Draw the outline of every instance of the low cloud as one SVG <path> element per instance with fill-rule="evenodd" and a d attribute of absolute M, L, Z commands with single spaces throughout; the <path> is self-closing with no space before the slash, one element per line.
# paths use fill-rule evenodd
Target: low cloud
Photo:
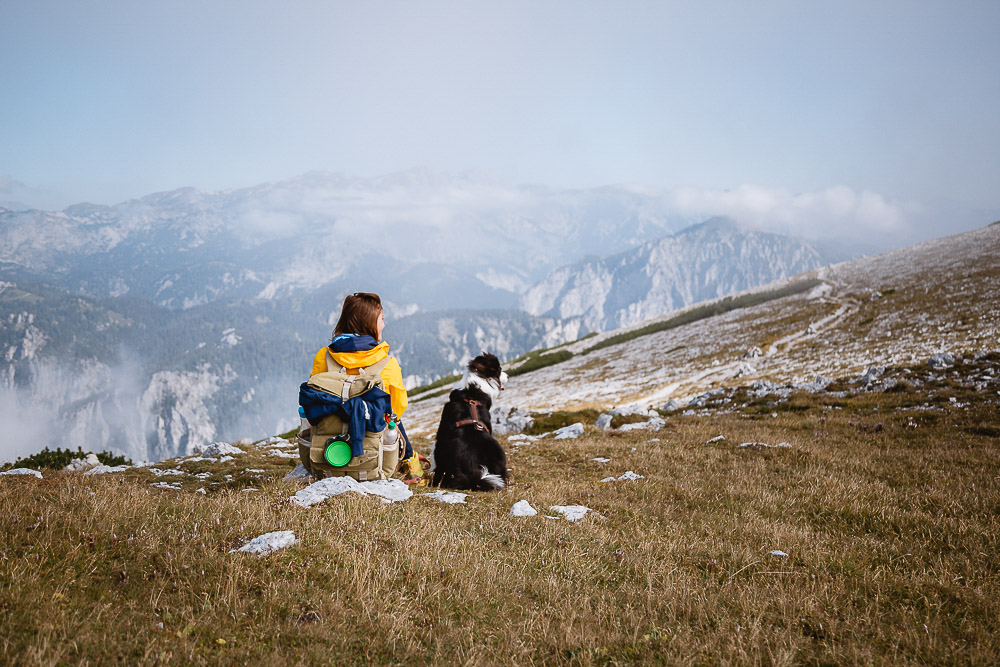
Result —
<path fill-rule="evenodd" d="M 856 192 L 852 188 L 840 185 L 814 192 L 796 193 L 784 188 L 768 188 L 752 185 L 745 185 L 733 190 L 716 190 L 692 188 L 681 188 L 670 193 L 671 204 L 679 213 L 687 215 L 722 215 L 759 229 L 808 238 L 821 239 L 843 239 L 858 235 L 888 239 L 908 237 L 914 226 L 914 219 L 923 213 L 921 205 L 911 202 L 899 202 L 888 200 L 881 194 L 869 191 Z"/>

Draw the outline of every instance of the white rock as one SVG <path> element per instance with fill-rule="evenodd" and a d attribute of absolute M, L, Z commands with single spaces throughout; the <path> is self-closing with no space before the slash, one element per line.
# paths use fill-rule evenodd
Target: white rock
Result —
<path fill-rule="evenodd" d="M 447 504 L 465 504 L 468 494 L 464 493 L 444 490 L 438 490 L 432 493 L 424 494 L 428 497 Z"/>
<path fill-rule="evenodd" d="M 773 550 L 769 552 L 771 556 L 772 555 L 782 557 L 788 557 L 788 554 L 780 550 Z"/>
<path fill-rule="evenodd" d="M 656 414 L 655 412 L 637 403 L 633 403 L 622 407 L 616 407 L 610 411 L 612 416 L 631 416 L 635 415 L 648 416 L 652 416 Z"/>
<path fill-rule="evenodd" d="M 518 517 L 531 516 L 535 516 L 538 512 L 532 507 L 528 501 L 524 500 L 521 500 L 514 504 L 510 511 L 510 516 Z"/>
<path fill-rule="evenodd" d="M 216 442 L 206 446 L 194 447 L 195 453 L 199 453 L 202 457 L 218 457 L 226 455 L 239 455 L 245 452 L 241 449 L 226 442 Z"/>
<path fill-rule="evenodd" d="M 32 475 L 40 479 L 44 478 L 43 477 L 41 472 L 36 470 L 25 468 L 17 468 L 6 471 L 0 472 L 0 475 Z"/>
<path fill-rule="evenodd" d="M 618 478 L 613 477 L 608 477 L 599 481 L 603 482 L 630 481 L 634 481 L 640 479 L 644 479 L 644 476 L 638 474 L 633 471 L 629 470 L 624 473 Z"/>
<path fill-rule="evenodd" d="M 152 487 L 158 488 L 179 491 L 181 490 L 181 482 L 166 483 L 168 482 L 156 482 L 151 484 Z"/>
<path fill-rule="evenodd" d="M 706 441 L 705 444 L 712 444 L 718 442 L 720 442 L 725 440 L 725 436 L 720 434 L 720 435 L 714 437 Z"/>
<path fill-rule="evenodd" d="M 96 475 L 120 472 L 128 469 L 132 466 L 125 465 L 115 466 L 108 466 L 102 464 L 84 472 L 84 475 Z"/>
<path fill-rule="evenodd" d="M 927 361 L 927 364 L 933 368 L 939 369 L 951 367 L 955 362 L 955 356 L 949 353 L 945 352 L 931 356 Z"/>
<path fill-rule="evenodd" d="M 773 445 L 761 442 L 746 442 L 738 445 L 739 448 L 752 447 L 775 448 L 789 448 L 791 447 L 790 443 L 784 442 L 778 443 L 777 445 Z"/>
<path fill-rule="evenodd" d="M 298 452 L 287 452 L 277 449 L 271 449 L 265 453 L 274 457 L 287 458 L 294 459 L 299 458 Z"/>
<path fill-rule="evenodd" d="M 302 464 L 298 464 L 293 470 L 284 476 L 283 481 L 291 481 L 311 478 L 310 474 Z"/>
<path fill-rule="evenodd" d="M 381 498 L 383 502 L 388 503 L 404 501 L 411 497 L 413 493 L 405 483 L 397 479 L 360 482 L 347 476 L 322 479 L 298 491 L 290 500 L 302 507 L 308 507 L 345 492 L 353 491 L 366 495 L 375 495 Z"/>
<path fill-rule="evenodd" d="M 508 442 L 512 442 L 516 444 L 522 444 L 522 441 L 529 443 L 532 443 L 544 438 L 551 433 L 547 433 L 539 435 L 516 434 L 508 437 Z"/>
<path fill-rule="evenodd" d="M 624 432 L 643 429 L 656 430 L 661 430 L 665 425 L 665 420 L 658 416 L 651 418 L 645 422 L 626 424 L 620 427 L 617 431 Z"/>
<path fill-rule="evenodd" d="M 604 430 L 608 429 L 610 427 L 613 416 L 607 413 L 602 413 L 597 419 L 595 423 L 595 427 Z"/>
<path fill-rule="evenodd" d="M 171 469 L 163 470 L 155 468 L 149 468 L 149 471 L 153 473 L 156 477 L 169 476 L 178 476 L 187 474 L 183 470 L 177 469 Z"/>
<path fill-rule="evenodd" d="M 242 547 L 229 551 L 229 553 L 243 552 L 250 553 L 255 553 L 261 557 L 282 548 L 286 548 L 293 545 L 297 542 L 293 531 L 277 531 L 263 534 L 253 539 Z"/>
<path fill-rule="evenodd" d="M 566 519 L 572 522 L 576 522 L 584 518 L 584 517 L 590 510 L 590 508 L 580 505 L 561 506 L 557 505 L 555 506 L 550 506 L 550 510 L 551 510 L 560 514 Z"/>
<path fill-rule="evenodd" d="M 554 431 L 554 439 L 565 439 L 576 438 L 584 434 L 584 427 L 582 423 L 578 422 Z"/>
<path fill-rule="evenodd" d="M 88 453 L 85 458 L 72 460 L 68 465 L 63 468 L 64 471 L 77 472 L 89 469 L 102 464 L 94 453 Z"/>
<path fill-rule="evenodd" d="M 502 435 L 520 432 L 530 427 L 534 421 L 530 414 L 515 407 L 508 415 L 506 410 L 498 406 L 494 406 L 491 411 L 491 419 L 493 426 L 494 435 Z"/>
<path fill-rule="evenodd" d="M 591 459 L 591 460 L 595 462 L 602 463 L 607 463 L 611 461 L 611 459 L 610 458 L 602 457 L 595 457 Z"/>

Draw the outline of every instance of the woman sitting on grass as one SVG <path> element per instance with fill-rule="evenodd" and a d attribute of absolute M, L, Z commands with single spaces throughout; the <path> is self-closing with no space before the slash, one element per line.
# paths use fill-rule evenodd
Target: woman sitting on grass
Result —
<path fill-rule="evenodd" d="M 320 349 L 315 355 L 311 375 L 327 372 L 327 353 L 350 374 L 357 374 L 357 369 L 372 366 L 388 356 L 389 344 L 381 339 L 385 324 L 381 299 L 377 294 L 358 292 L 346 297 L 329 346 Z M 401 367 L 395 358 L 391 357 L 381 374 L 385 391 L 389 394 L 392 410 L 397 419 L 401 418 L 408 405 L 408 399 L 402 378 Z M 414 452 L 400 423 L 400 430 L 405 442 L 405 454 L 399 468 L 407 483 L 419 483 L 422 479 L 422 470 L 418 456 Z"/>

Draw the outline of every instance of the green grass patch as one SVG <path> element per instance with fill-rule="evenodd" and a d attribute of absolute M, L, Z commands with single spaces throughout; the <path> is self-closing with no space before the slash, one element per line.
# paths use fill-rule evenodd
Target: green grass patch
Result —
<path fill-rule="evenodd" d="M 573 353 L 567 350 L 560 350 L 555 352 L 549 353 L 539 354 L 531 356 L 519 366 L 508 371 L 508 376 L 515 376 L 520 375 L 565 361 L 573 357 Z"/>
<path fill-rule="evenodd" d="M 636 338 L 676 328 L 681 326 L 736 310 L 758 305 L 763 303 L 808 291 L 822 283 L 819 279 L 806 279 L 781 288 L 733 297 L 726 297 L 716 302 L 695 307 L 668 319 L 609 337 L 586 349 L 580 354 L 585 354 L 632 340 Z"/>
<path fill-rule="evenodd" d="M 450 376 L 443 377 L 431 383 L 408 390 L 407 395 L 411 398 L 442 387 L 456 383 L 463 376 L 459 375 L 448 375 Z"/>
<path fill-rule="evenodd" d="M 523 432 L 530 435 L 537 435 L 553 431 L 581 421 L 585 425 L 594 423 L 599 415 L 597 409 L 585 409 L 577 411 L 558 411 L 546 414 L 531 414 L 534 420 L 531 426 Z"/>

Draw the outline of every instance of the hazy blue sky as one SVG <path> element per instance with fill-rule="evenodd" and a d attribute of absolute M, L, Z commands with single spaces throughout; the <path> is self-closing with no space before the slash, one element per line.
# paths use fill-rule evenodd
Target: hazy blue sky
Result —
<path fill-rule="evenodd" d="M 948 199 L 992 211 L 1000 202 L 1000 1 L 656 2 L 575 0 L 350 2 L 314 1 L 0 0 L 0 190 L 63 203 L 85 200 L 107 203 L 186 185 L 216 190 L 287 178 L 318 168 L 365 176 L 423 165 L 442 171 L 484 169 L 512 181 L 574 186 L 626 183 L 685 190 L 691 197 L 725 197 L 749 188 L 790 198 L 845 185 L 857 198 L 867 192 L 892 205 Z"/>

